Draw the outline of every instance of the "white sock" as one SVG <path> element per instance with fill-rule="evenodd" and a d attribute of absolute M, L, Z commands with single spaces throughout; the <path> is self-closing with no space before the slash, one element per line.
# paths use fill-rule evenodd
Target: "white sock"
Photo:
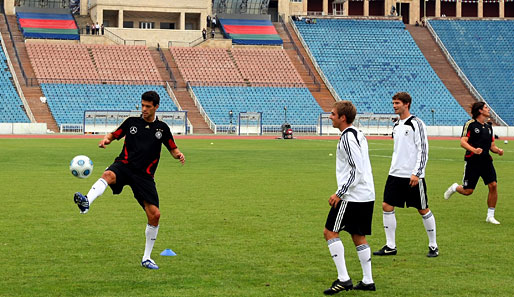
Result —
<path fill-rule="evenodd" d="M 390 212 L 383 212 L 383 222 L 385 231 L 386 239 L 386 244 L 389 248 L 393 249 L 396 248 L 395 239 L 395 233 L 397 224 L 396 221 L 395 215 L 395 211 L 394 210 Z"/>
<path fill-rule="evenodd" d="M 151 258 L 151 255 L 154 245 L 158 232 L 159 226 L 154 226 L 147 224 L 145 232 L 146 238 L 146 242 L 144 254 L 142 261 L 144 261 Z"/>
<path fill-rule="evenodd" d="M 331 254 L 333 260 L 336 266 L 338 274 L 338 279 L 341 281 L 346 281 L 350 279 L 346 268 L 344 254 L 344 247 L 341 240 L 337 237 L 338 238 L 334 238 L 327 241 L 328 247 Z"/>
<path fill-rule="evenodd" d="M 487 217 L 494 217 L 495 212 L 495 208 L 489 207 L 487 213 Z"/>
<path fill-rule="evenodd" d="M 432 212 L 430 210 L 428 213 L 422 216 L 424 225 L 429 239 L 429 246 L 432 247 L 437 247 L 436 238 L 436 226 L 435 219 Z"/>
<path fill-rule="evenodd" d="M 108 185 L 106 180 L 105 180 L 102 178 L 100 178 L 94 183 L 87 195 L 87 196 L 89 203 L 90 206 L 96 198 L 103 194 Z"/>
<path fill-rule="evenodd" d="M 358 256 L 360 261 L 363 273 L 363 277 L 362 282 L 366 284 L 369 284 L 374 282 L 372 276 L 371 255 L 371 250 L 368 244 L 363 244 L 356 247 Z"/>

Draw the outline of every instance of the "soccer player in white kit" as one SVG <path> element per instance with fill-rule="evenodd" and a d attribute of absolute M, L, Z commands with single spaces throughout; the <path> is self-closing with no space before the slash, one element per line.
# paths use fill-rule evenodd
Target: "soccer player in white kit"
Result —
<path fill-rule="evenodd" d="M 383 212 L 383 221 L 387 243 L 379 250 L 372 254 L 379 256 L 397 255 L 397 251 L 395 242 L 396 220 L 394 207 L 415 207 L 423 219 L 423 223 L 429 239 L 429 251 L 426 257 L 437 257 L 439 253 L 436 237 L 436 225 L 434 216 L 428 207 L 428 200 L 426 191 L 425 174 L 426 165 L 428 160 L 428 142 L 425 124 L 418 118 L 410 114 L 410 108 L 412 100 L 411 96 L 405 92 L 399 92 L 393 96 L 392 102 L 395 113 L 399 115 L 399 119 L 393 127 L 394 149 L 389 174 L 384 191 Z"/>
<path fill-rule="evenodd" d="M 324 295 L 333 295 L 344 290 L 360 290 L 375 291 L 376 287 L 373 281 L 371 267 L 371 251 L 365 236 L 371 234 L 371 225 L 375 196 L 372 172 L 368 152 L 368 145 L 365 136 L 352 125 L 357 112 L 355 106 L 349 101 L 340 101 L 335 103 L 330 116 L 334 128 L 338 128 L 342 133 L 337 147 L 336 162 L 336 173 L 338 189 L 329 199 L 330 209 L 325 226 L 324 233 L 332 258 L 337 268 L 338 278 L 333 282 L 332 286 L 324 291 Z M 350 234 L 357 250 L 363 273 L 363 279 L 354 287 L 346 268 L 344 254 L 344 247 L 338 233 L 343 230 Z"/>

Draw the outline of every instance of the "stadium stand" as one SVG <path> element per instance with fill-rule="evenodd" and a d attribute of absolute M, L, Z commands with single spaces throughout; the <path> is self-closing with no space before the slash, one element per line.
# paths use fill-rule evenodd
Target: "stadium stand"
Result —
<path fill-rule="evenodd" d="M 316 125 L 318 117 L 322 110 L 307 88 L 283 49 L 236 48 L 232 49 L 186 48 L 172 47 L 170 50 L 185 81 L 190 83 L 197 98 L 211 120 L 217 125 L 229 125 L 228 113 L 231 109 L 235 115 L 241 112 L 262 112 L 263 125 L 281 125 L 284 121 L 284 106 L 287 106 L 288 122 L 293 125 Z"/>
<path fill-rule="evenodd" d="M 76 22 L 71 14 L 69 9 L 53 9 L 43 8 L 21 7 L 17 7 L 16 12 L 18 23 L 25 38 L 58 39 L 75 40 L 79 40 L 80 38 Z"/>
<path fill-rule="evenodd" d="M 185 81 L 188 82 L 202 82 L 207 85 L 220 84 L 229 85 L 227 84 L 238 85 L 244 85 L 243 77 L 226 49 L 218 48 L 197 48 L 171 47 L 170 50 Z"/>
<path fill-rule="evenodd" d="M 359 113 L 391 113 L 391 98 L 396 92 L 403 91 L 409 92 L 413 98 L 412 113 L 424 120 L 427 125 L 460 125 L 467 120 L 468 116 L 442 83 L 428 63 L 401 21 L 397 20 L 374 20 L 318 19 L 316 24 L 308 24 L 302 21 L 296 21 L 295 24 L 314 59 L 341 99 L 351 100 L 357 107 Z"/>
<path fill-rule="evenodd" d="M 6 57 L 4 51 L 0 46 L 0 117 L 0 123 L 26 123 L 30 122 L 25 112 L 22 108 L 23 104 L 13 84 L 12 79 L 12 75 L 10 71 L 6 62 Z"/>
<path fill-rule="evenodd" d="M 212 85 L 226 85 L 241 86 L 245 85 L 258 86 L 271 86 L 304 87 L 304 83 L 284 50 L 278 49 L 235 48 L 230 50 L 218 48 L 194 48 L 172 47 L 170 50 L 185 81 L 193 84 Z"/>
<path fill-rule="evenodd" d="M 240 112 L 262 112 L 262 125 L 273 125 L 278 126 L 284 123 L 284 106 L 287 106 L 287 121 L 292 125 L 316 125 L 319 115 L 323 110 L 319 106 L 307 88 L 265 87 L 237 87 L 215 86 L 193 86 L 193 90 L 199 101 L 211 120 L 217 125 L 229 125 L 229 120 L 228 113 L 231 109 L 236 116 Z"/>
<path fill-rule="evenodd" d="M 261 84 L 269 85 L 274 83 L 278 83 L 282 86 L 304 86 L 303 81 L 284 50 L 267 50 L 251 48 L 245 49 L 238 49 L 236 48 L 231 50 L 236 64 L 238 68 L 241 72 L 243 77 L 247 79 L 253 86 Z"/>
<path fill-rule="evenodd" d="M 430 24 L 454 60 L 473 85 L 492 108 L 508 125 L 514 125 L 514 20 L 429 20 Z"/>
<path fill-rule="evenodd" d="M 67 124 L 81 124 L 83 120 L 85 110 L 134 110 L 139 107 L 141 95 L 144 91 L 154 90 L 158 92 L 161 98 L 160 111 L 175 111 L 177 108 L 168 94 L 164 86 L 150 53 L 145 46 L 123 46 L 71 44 L 51 44 L 27 43 L 26 47 L 37 78 L 41 85 L 42 90 L 47 99 L 48 105 L 58 125 Z"/>
<path fill-rule="evenodd" d="M 282 45 L 283 42 L 269 18 L 269 16 L 254 15 L 253 18 L 261 17 L 265 19 L 246 19 L 251 16 L 245 15 L 224 15 L 220 14 L 218 17 L 220 25 L 220 29 L 226 39 L 227 38 L 232 39 L 232 44 L 249 45 Z"/>
<path fill-rule="evenodd" d="M 100 45 L 78 44 L 51 44 L 27 43 L 26 47 L 37 78 L 40 83 L 57 83 L 61 82 L 78 83 L 85 79 L 89 83 L 96 83 L 110 81 L 127 84 L 149 84 L 162 82 L 156 67 L 147 48 L 142 46 Z"/>
<path fill-rule="evenodd" d="M 45 83 L 40 85 L 47 99 L 48 104 L 56 121 L 59 126 L 63 124 L 83 124 L 84 114 L 85 110 L 123 110 L 128 111 L 140 109 L 141 96 L 144 92 L 152 90 L 157 92 L 160 96 L 161 100 L 159 111 L 177 111 L 176 107 L 163 86 L 149 85 L 120 85 L 98 84 L 51 84 Z"/>

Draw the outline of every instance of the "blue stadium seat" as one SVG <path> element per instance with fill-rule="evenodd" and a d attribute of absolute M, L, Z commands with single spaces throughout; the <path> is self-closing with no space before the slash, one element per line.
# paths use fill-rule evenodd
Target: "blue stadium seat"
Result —
<path fill-rule="evenodd" d="M 23 104 L 13 84 L 12 79 L 12 75 L 10 71 L 6 62 L 6 57 L 4 52 L 2 48 L 0 48 L 0 123 L 26 123 L 30 122 L 25 112 L 22 108 Z"/>
<path fill-rule="evenodd" d="M 144 92 L 152 90 L 157 92 L 161 98 L 159 111 L 176 111 L 177 108 L 167 93 L 166 89 L 162 86 L 148 85 L 119 85 L 97 84 L 40 84 L 43 92 L 47 98 L 48 105 L 58 125 L 65 124 L 79 124 L 83 123 L 84 117 L 84 112 L 88 110 L 121 110 L 128 111 L 140 109 L 141 101 L 141 96 Z"/>
<path fill-rule="evenodd" d="M 450 54 L 469 80 L 497 114 L 510 126 L 514 125 L 514 20 L 431 20 L 430 24 L 437 34 Z"/>
<path fill-rule="evenodd" d="M 413 98 L 412 113 L 424 120 L 427 125 L 460 125 L 468 119 L 467 113 L 457 102 L 443 84 L 426 60 L 402 22 L 398 20 L 367 20 L 317 19 L 317 24 L 307 24 L 301 21 L 295 23 L 314 58 L 342 100 L 350 100 L 356 104 L 359 113 L 392 113 L 391 99 L 394 94 L 401 91 L 409 92 Z"/>
<path fill-rule="evenodd" d="M 211 120 L 217 125 L 229 125 L 230 120 L 228 114 L 231 109 L 236 117 L 241 112 L 262 112 L 262 125 L 281 125 L 284 121 L 284 106 L 287 106 L 287 121 L 293 125 L 316 125 L 319 115 L 323 111 L 307 88 L 265 87 L 230 87 L 208 86 L 206 87 L 194 86 L 193 90 L 199 101 Z"/>

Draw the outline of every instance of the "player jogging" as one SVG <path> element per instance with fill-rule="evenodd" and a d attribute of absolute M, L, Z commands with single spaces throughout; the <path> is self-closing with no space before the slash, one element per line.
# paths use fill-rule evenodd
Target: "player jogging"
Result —
<path fill-rule="evenodd" d="M 425 124 L 418 118 L 410 114 L 412 99 L 407 92 L 399 92 L 393 96 L 392 101 L 395 114 L 399 114 L 399 119 L 393 127 L 394 149 L 388 178 L 386 182 L 382 207 L 383 211 L 383 221 L 387 243 L 379 250 L 372 254 L 379 256 L 396 255 L 397 251 L 395 242 L 396 220 L 394 207 L 415 207 L 423 219 L 423 223 L 429 239 L 429 249 L 427 257 L 437 257 L 439 252 L 436 240 L 436 225 L 434 216 L 428 207 L 428 200 L 425 179 L 425 171 L 428 159 L 428 142 Z"/>
<path fill-rule="evenodd" d="M 498 195 L 497 190 L 497 177 L 492 158 L 489 151 L 502 156 L 504 151 L 496 146 L 495 143 L 492 125 L 486 122 L 490 115 L 489 107 L 483 102 L 477 102 L 472 105 L 471 112 L 473 117 L 464 125 L 460 145 L 466 150 L 465 157 L 465 168 L 464 172 L 463 185 L 459 185 L 455 183 L 450 186 L 444 194 L 444 199 L 449 199 L 452 194 L 457 192 L 463 195 L 467 196 L 472 194 L 480 177 L 482 177 L 484 184 L 487 185 L 489 190 L 487 202 L 488 208 L 486 222 L 494 224 L 501 224 L 494 217 Z"/>
<path fill-rule="evenodd" d="M 331 255 L 337 269 L 338 277 L 332 284 L 332 286 L 324 291 L 324 295 L 333 295 L 344 290 L 361 290 L 376 291 L 372 276 L 371 257 L 371 251 L 365 236 L 371 234 L 371 224 L 375 197 L 372 171 L 368 153 L 368 145 L 365 136 L 352 125 L 356 115 L 356 107 L 349 101 L 337 101 L 331 111 L 330 117 L 333 127 L 342 131 L 336 153 L 336 174 L 338 189 L 329 199 L 330 209 L 325 225 L 324 234 Z M 354 287 L 346 268 L 343 243 L 339 237 L 339 232 L 343 230 L 348 232 L 351 236 L 356 248 L 363 272 L 363 279 Z"/>
<path fill-rule="evenodd" d="M 141 103 L 143 114 L 139 117 L 129 117 L 113 132 L 106 135 L 99 143 L 99 147 L 103 148 L 111 143 L 114 139 L 119 140 L 125 136 L 125 142 L 121 152 L 112 165 L 105 170 L 101 177 L 91 188 L 86 197 L 77 191 L 74 196 L 74 201 L 78 206 L 82 214 L 87 213 L 91 205 L 97 197 L 103 194 L 109 184 L 114 194 L 120 194 L 126 184 L 131 187 L 135 197 L 147 215 L 148 223 L 145 230 L 146 240 L 145 249 L 141 264 L 144 268 L 155 269 L 159 268 L 151 258 L 151 253 L 158 233 L 160 216 L 158 195 L 153 177 L 158 165 L 162 144 L 166 147 L 174 158 L 184 164 L 185 158 L 176 145 L 168 125 L 157 118 L 155 113 L 159 106 L 160 100 L 159 95 L 153 91 L 143 93 Z"/>

